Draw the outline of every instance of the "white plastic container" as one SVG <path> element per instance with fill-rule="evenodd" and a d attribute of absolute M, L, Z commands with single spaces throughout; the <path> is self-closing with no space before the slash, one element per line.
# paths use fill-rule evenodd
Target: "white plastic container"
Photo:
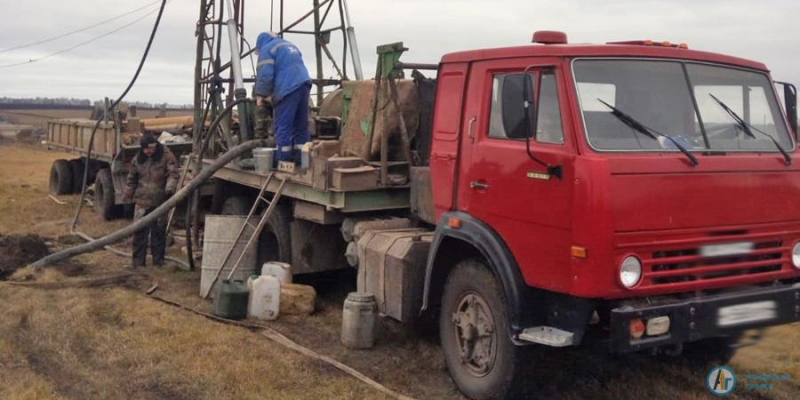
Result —
<path fill-rule="evenodd" d="M 274 148 L 268 148 L 257 148 L 253 149 L 253 153 L 255 165 L 255 170 L 258 172 L 266 173 L 270 172 L 273 168 L 273 162 L 275 150 Z"/>
<path fill-rule="evenodd" d="M 292 268 L 290 264 L 279 262 L 274 261 L 270 261 L 263 264 L 261 271 L 261 275 L 265 276 L 269 275 L 274 276 L 280 280 L 281 284 L 287 284 L 293 283 L 292 279 L 293 275 Z"/>
<path fill-rule="evenodd" d="M 248 316 L 253 318 L 265 320 L 275 320 L 279 316 L 280 304 L 281 283 L 275 276 L 268 275 L 266 276 L 251 276 L 248 280 L 248 286 L 250 293 L 248 303 Z"/>

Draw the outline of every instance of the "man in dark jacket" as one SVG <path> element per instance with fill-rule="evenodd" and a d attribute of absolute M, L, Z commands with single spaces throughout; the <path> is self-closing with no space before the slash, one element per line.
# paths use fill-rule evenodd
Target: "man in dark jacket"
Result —
<path fill-rule="evenodd" d="M 256 45 L 256 51 L 258 55 L 257 74 L 254 92 L 258 110 L 270 97 L 274 108 L 274 117 L 275 139 L 277 148 L 276 157 L 278 161 L 293 161 L 297 150 L 305 143 L 309 141 L 308 122 L 308 103 L 310 90 L 312 83 L 307 70 L 303 62 L 302 55 L 296 46 L 271 32 L 259 33 Z M 256 137 L 263 136 L 263 130 L 256 129 Z"/>
<path fill-rule="evenodd" d="M 140 140 L 141 148 L 132 162 L 128 176 L 124 196 L 125 201 L 135 201 L 134 221 L 139 220 L 151 212 L 160 205 L 175 192 L 179 177 L 179 167 L 175 156 L 170 150 L 158 142 L 152 134 L 144 134 Z M 165 215 L 156 223 L 138 231 L 134 234 L 133 245 L 133 268 L 145 267 L 146 254 L 149 240 L 153 262 L 157 266 L 162 266 L 165 258 L 167 216 Z"/>

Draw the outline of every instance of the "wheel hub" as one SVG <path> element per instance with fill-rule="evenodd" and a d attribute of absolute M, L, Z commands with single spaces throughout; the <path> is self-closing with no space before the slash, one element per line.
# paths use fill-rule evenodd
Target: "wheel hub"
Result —
<path fill-rule="evenodd" d="M 460 350 L 460 358 L 467 371 L 474 376 L 479 377 L 487 375 L 492 369 L 496 356 L 496 334 L 491 310 L 485 300 L 476 293 L 466 293 L 459 301 L 455 312 L 452 317 L 456 339 Z"/>

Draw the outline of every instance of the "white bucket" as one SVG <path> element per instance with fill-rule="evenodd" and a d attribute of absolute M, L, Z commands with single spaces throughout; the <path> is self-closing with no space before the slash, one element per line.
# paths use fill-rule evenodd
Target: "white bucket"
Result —
<path fill-rule="evenodd" d="M 264 263 L 261 270 L 261 275 L 265 276 L 269 275 L 274 276 L 279 279 L 282 284 L 292 283 L 292 278 L 293 276 L 291 264 L 273 261 L 269 261 L 271 262 Z"/>
<path fill-rule="evenodd" d="M 275 150 L 274 148 L 254 148 L 253 153 L 255 164 L 255 170 L 258 172 L 266 173 L 271 171 L 273 168 L 273 161 Z"/>
<path fill-rule="evenodd" d="M 268 276 L 250 277 L 248 280 L 248 286 L 250 293 L 248 303 L 248 316 L 253 318 L 265 320 L 274 320 L 278 318 L 280 307 L 281 284 L 277 277 L 266 275 Z"/>

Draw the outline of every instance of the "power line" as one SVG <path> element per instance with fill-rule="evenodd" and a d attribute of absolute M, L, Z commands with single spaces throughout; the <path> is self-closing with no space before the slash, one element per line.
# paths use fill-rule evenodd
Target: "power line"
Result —
<path fill-rule="evenodd" d="M 22 62 L 12 64 L 0 65 L 0 68 L 7 68 L 29 64 L 74 50 L 91 43 L 97 40 L 113 34 L 138 22 L 160 10 L 157 8 L 120 27 L 70 47 L 41 57 Z M 166 3 L 170 2 L 172 0 L 167 0 Z"/>
<path fill-rule="evenodd" d="M 5 49 L 0 50 L 0 53 L 2 53 L 46 43 L 59 39 L 97 27 L 142 10 L 160 2 L 160 0 L 157 0 L 138 8 L 127 12 L 99 22 L 89 26 L 41 40 Z"/>

